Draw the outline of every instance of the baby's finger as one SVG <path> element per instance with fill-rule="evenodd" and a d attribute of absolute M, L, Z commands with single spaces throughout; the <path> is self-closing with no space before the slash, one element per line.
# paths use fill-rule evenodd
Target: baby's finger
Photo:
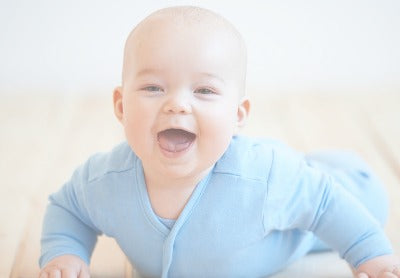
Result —
<path fill-rule="evenodd" d="M 366 273 L 362 272 L 358 274 L 357 277 L 358 278 L 369 278 L 369 277 Z"/>
<path fill-rule="evenodd" d="M 399 277 L 391 272 L 386 272 L 388 271 L 385 272 L 378 277 L 381 278 L 396 278 Z"/>
<path fill-rule="evenodd" d="M 62 276 L 60 277 L 65 278 L 76 278 L 78 277 L 78 273 L 77 275 L 76 271 L 73 271 L 69 269 L 63 269 L 61 273 L 62 273 Z"/>
<path fill-rule="evenodd" d="M 49 275 L 48 277 L 51 278 L 62 278 L 61 273 L 62 272 L 58 269 L 52 268 L 54 269 L 52 269 L 48 271 Z"/>
<path fill-rule="evenodd" d="M 84 270 L 82 270 L 79 275 L 78 278 L 90 278 L 90 275 L 88 271 Z"/>
<path fill-rule="evenodd" d="M 396 265 L 392 271 L 393 274 L 397 275 L 397 277 L 400 277 L 400 266 L 398 265 Z"/>
<path fill-rule="evenodd" d="M 47 272 L 41 271 L 39 274 L 39 278 L 48 278 L 49 277 Z"/>

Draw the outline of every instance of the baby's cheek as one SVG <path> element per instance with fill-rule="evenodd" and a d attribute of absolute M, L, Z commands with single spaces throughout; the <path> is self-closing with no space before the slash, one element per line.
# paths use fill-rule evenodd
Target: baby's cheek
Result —
<path fill-rule="evenodd" d="M 204 153 L 208 155 L 209 159 L 214 163 L 221 157 L 228 147 L 232 138 L 232 132 L 233 134 L 232 128 L 228 125 L 212 125 L 209 130 L 207 134 L 202 134 L 205 136 L 205 140 L 203 142 L 203 147 Z"/>
<path fill-rule="evenodd" d="M 146 143 L 150 141 L 147 135 L 150 131 L 145 132 L 145 126 L 139 121 L 133 121 L 129 119 L 125 122 L 124 129 L 126 139 L 133 150 L 137 155 L 140 155 L 146 148 Z"/>

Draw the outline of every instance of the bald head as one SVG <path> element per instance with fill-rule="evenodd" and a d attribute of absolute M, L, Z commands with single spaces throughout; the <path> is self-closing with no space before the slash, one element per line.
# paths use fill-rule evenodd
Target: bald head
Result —
<path fill-rule="evenodd" d="M 192 50 L 193 55 L 197 54 L 195 50 L 199 51 L 204 50 L 196 47 L 199 44 L 207 43 L 211 46 L 206 49 L 207 52 L 214 48 L 219 51 L 224 48 L 224 52 L 230 56 L 228 60 L 236 73 L 236 78 L 243 93 L 246 74 L 246 49 L 245 44 L 240 34 L 232 24 L 224 18 L 217 14 L 209 10 L 197 7 L 187 6 L 179 6 L 159 10 L 151 14 L 138 24 L 129 35 L 125 45 L 123 66 L 122 81 L 123 86 L 135 67 L 135 63 L 139 60 L 143 58 L 143 55 L 137 55 L 145 50 L 157 52 L 160 48 L 172 48 L 176 49 L 176 53 L 168 52 L 170 55 L 176 55 L 176 63 L 179 63 L 182 51 L 178 50 L 186 46 Z M 196 45 L 191 43 L 197 40 Z"/>

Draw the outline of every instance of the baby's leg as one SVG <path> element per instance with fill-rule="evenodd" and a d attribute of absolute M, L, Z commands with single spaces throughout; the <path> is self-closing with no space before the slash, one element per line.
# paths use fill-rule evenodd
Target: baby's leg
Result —
<path fill-rule="evenodd" d="M 305 157 L 309 165 L 320 169 L 329 174 L 341 185 L 359 200 L 379 222 L 383 226 L 387 219 L 388 211 L 388 201 L 386 193 L 379 179 L 370 168 L 359 156 L 352 152 L 342 151 L 324 151 L 309 154 Z M 312 251 L 319 251 L 326 250 L 326 246 L 320 242 L 317 241 Z"/>

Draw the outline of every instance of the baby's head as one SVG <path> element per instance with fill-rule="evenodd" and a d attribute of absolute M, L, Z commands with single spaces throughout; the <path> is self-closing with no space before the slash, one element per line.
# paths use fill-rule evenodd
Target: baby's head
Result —
<path fill-rule="evenodd" d="M 162 174 L 172 178 L 179 178 L 200 175 L 209 169 L 224 153 L 237 129 L 245 122 L 249 109 L 249 101 L 244 98 L 246 67 L 246 52 L 244 43 L 239 33 L 228 21 L 213 12 L 198 7 L 172 7 L 155 12 L 141 22 L 130 34 L 125 45 L 122 79 L 122 85 L 114 90 L 114 104 L 116 116 L 123 125 L 128 143 L 142 161 L 146 174 Z"/>

